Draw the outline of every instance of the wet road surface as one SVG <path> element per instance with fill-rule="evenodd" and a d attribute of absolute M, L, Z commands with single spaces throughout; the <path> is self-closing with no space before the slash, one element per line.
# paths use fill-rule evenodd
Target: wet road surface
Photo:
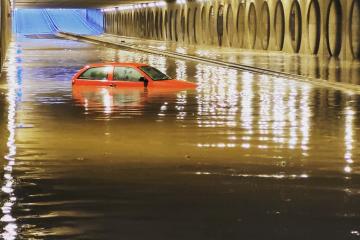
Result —
<path fill-rule="evenodd" d="M 360 143 L 360 96 L 280 78 L 276 78 L 142 53 L 111 49 L 89 44 L 59 39 L 45 35 L 20 38 L 12 44 L 0 87 L 1 120 L 0 124 L 2 161 L 1 196 L 2 214 L 1 218 L 2 238 L 7 239 L 358 239 L 360 235 Z M 148 63 L 177 78 L 198 82 L 198 89 L 190 91 L 167 92 L 105 88 L 71 88 L 71 76 L 85 64 L 105 61 L 138 61 Z"/>

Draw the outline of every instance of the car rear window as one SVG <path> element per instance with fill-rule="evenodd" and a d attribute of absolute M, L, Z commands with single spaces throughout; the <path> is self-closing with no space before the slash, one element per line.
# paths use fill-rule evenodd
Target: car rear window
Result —
<path fill-rule="evenodd" d="M 106 80 L 108 75 L 109 69 L 109 67 L 94 67 L 96 68 L 91 68 L 87 70 L 79 76 L 79 79 L 94 80 Z"/>
<path fill-rule="evenodd" d="M 163 73 L 159 70 L 153 67 L 149 66 L 143 66 L 139 68 L 143 71 L 155 81 L 162 80 L 170 80 L 171 78 L 165 74 Z"/>

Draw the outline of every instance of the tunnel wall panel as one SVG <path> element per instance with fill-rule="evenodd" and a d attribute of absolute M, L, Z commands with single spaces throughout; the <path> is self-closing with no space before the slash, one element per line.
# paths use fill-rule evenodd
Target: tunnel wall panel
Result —
<path fill-rule="evenodd" d="M 359 60 L 359 0 L 228 0 L 216 0 L 212 1 L 189 1 L 185 4 L 169 3 L 164 7 L 147 7 L 130 10 L 118 10 L 104 13 L 105 32 L 114 34 L 178 42 L 188 44 L 222 46 L 265 51 L 281 51 L 285 53 L 313 54 L 318 56 L 331 57 L 350 60 Z"/>

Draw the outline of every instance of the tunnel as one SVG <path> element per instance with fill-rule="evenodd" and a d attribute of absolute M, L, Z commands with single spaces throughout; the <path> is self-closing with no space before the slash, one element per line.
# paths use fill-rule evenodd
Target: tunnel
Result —
<path fill-rule="evenodd" d="M 46 1 L 39 3 L 23 1 L 12 2 L 4 0 L 1 6 L 2 14 L 2 59 L 4 58 L 11 33 L 11 24 L 13 23 L 14 32 L 25 31 L 16 27 L 18 26 L 27 27 L 20 22 L 31 19 L 31 8 L 34 12 L 46 9 L 38 16 L 34 15 L 34 19 L 42 19 L 44 27 L 49 28 L 48 32 L 60 31 L 71 32 L 81 34 L 84 26 L 78 22 L 74 22 L 73 29 L 56 29 L 53 22 L 59 12 L 50 9 L 72 9 L 82 13 L 78 20 L 89 23 L 88 33 L 101 32 L 123 36 L 182 43 L 198 46 L 198 45 L 225 46 L 234 48 L 273 52 L 278 51 L 291 54 L 296 53 L 326 57 L 334 57 L 345 60 L 359 60 L 359 30 L 359 3 L 355 0 L 329 0 L 321 2 L 317 0 L 297 1 L 298 0 L 288 1 L 274 0 L 266 1 L 240 1 L 233 3 L 229 1 L 220 2 L 216 1 L 197 1 L 139 2 L 129 2 L 120 4 L 115 1 L 104 1 L 97 3 L 82 1 L 61 1 L 54 3 L 54 1 Z M 36 31 L 36 29 L 28 29 L 28 31 Z M 29 22 L 30 26 L 34 23 Z"/>
<path fill-rule="evenodd" d="M 93 239 L 220 240 L 303 239 L 350 240 L 359 238 L 360 198 L 360 0 L 4 0 L 0 0 L 0 186 L 0 239 Z"/>

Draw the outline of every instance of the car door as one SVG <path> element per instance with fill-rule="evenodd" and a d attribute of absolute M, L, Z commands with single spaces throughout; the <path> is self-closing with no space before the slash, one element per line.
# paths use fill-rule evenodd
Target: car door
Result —
<path fill-rule="evenodd" d="M 140 79 L 144 77 L 144 76 L 140 71 L 133 67 L 129 66 L 115 66 L 113 71 L 112 78 L 110 81 L 111 82 L 111 86 L 118 87 L 125 87 L 123 88 L 130 87 L 144 87 L 144 81 L 140 81 Z"/>
<path fill-rule="evenodd" d="M 92 67 L 87 69 L 77 77 L 76 82 L 77 85 L 86 85 L 105 86 L 110 86 L 111 84 L 112 83 L 108 80 L 113 70 L 113 66 L 103 66 L 99 67 Z"/>

